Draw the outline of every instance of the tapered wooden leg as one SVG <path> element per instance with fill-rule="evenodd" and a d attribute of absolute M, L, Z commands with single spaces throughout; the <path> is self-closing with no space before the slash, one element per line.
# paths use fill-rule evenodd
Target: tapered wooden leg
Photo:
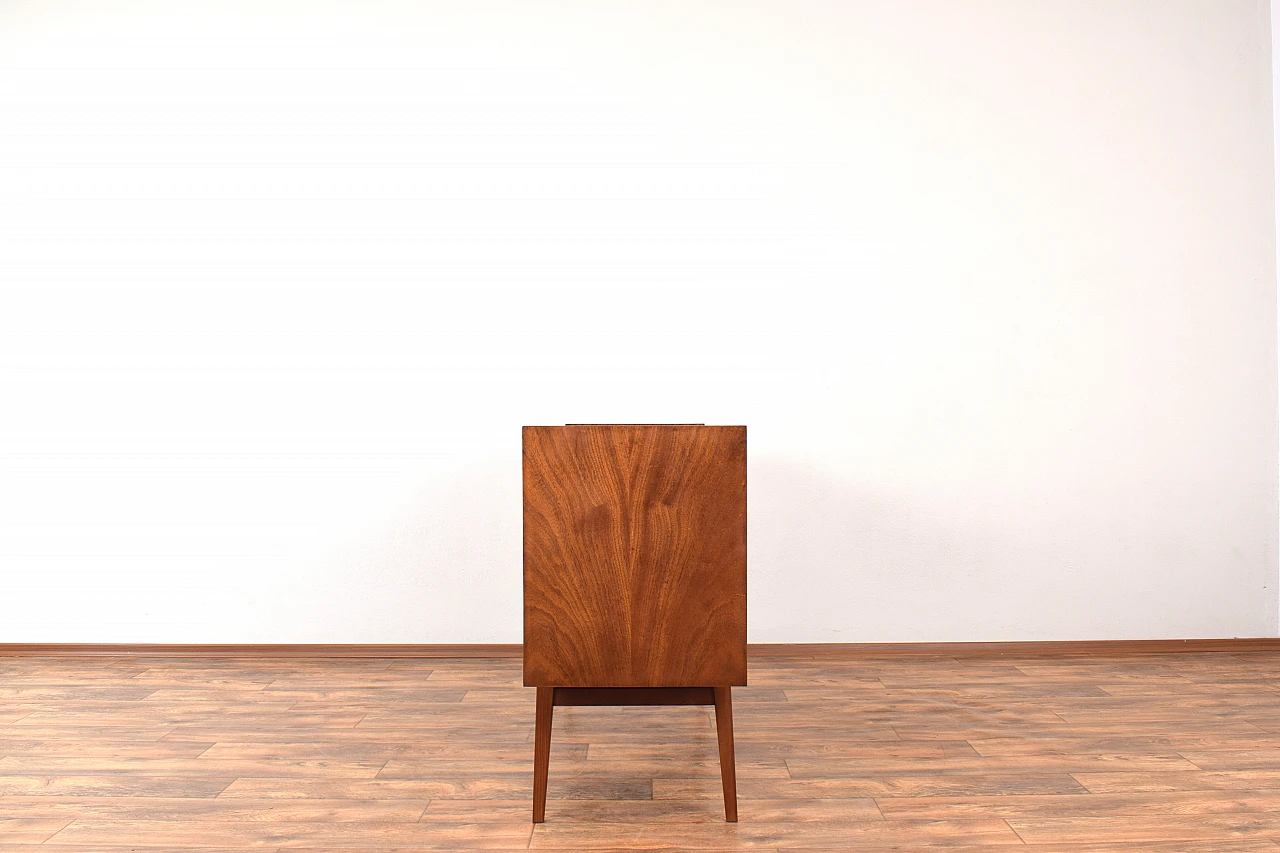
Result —
<path fill-rule="evenodd" d="M 538 686 L 536 690 L 533 811 L 532 822 L 537 823 L 544 822 L 553 713 L 554 687 L 546 687 Z"/>
<path fill-rule="evenodd" d="M 731 690 L 730 686 L 714 687 L 715 714 L 726 818 L 727 822 L 737 822 L 736 773 L 732 721 Z"/>

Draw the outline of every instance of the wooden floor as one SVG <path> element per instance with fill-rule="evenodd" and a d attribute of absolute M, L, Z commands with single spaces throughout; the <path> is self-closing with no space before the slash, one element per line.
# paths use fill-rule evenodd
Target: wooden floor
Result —
<path fill-rule="evenodd" d="M 824 659 L 769 657 L 752 661 L 749 687 L 734 689 L 741 823 L 723 822 L 713 721 L 709 708 L 557 708 L 546 824 L 529 823 L 534 690 L 522 688 L 519 659 L 392 660 L 81 658 L 0 658 L 0 851 L 216 850 L 404 851 L 429 849 L 902 850 L 1157 851 L 1280 852 L 1280 653 L 1210 653 L 1119 657 Z"/>

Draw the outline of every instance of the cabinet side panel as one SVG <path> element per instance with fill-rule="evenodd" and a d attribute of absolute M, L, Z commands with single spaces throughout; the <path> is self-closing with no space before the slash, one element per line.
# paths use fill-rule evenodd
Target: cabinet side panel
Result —
<path fill-rule="evenodd" d="M 584 425 L 524 428 L 525 683 L 531 685 L 590 686 L 702 686 L 746 683 L 746 448 L 744 427 Z"/>
<path fill-rule="evenodd" d="M 619 467 L 605 436 L 577 427 L 525 427 L 523 448 L 524 504 L 524 669 L 526 685 L 593 686 L 630 681 L 625 587 L 625 516 L 619 503 L 623 488 Z"/>
<path fill-rule="evenodd" d="M 630 499 L 634 522 L 632 530 L 632 669 L 637 680 L 656 685 L 719 685 L 746 684 L 746 439 L 744 427 L 681 427 L 651 430 L 632 459 Z"/>

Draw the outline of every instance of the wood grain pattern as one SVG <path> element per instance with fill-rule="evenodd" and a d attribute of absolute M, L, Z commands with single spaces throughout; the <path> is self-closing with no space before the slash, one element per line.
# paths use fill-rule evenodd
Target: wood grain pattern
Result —
<path fill-rule="evenodd" d="M 821 659 L 773 656 L 751 659 L 749 687 L 734 688 L 739 824 L 724 823 L 715 711 L 706 706 L 557 708 L 545 824 L 529 824 L 535 706 L 518 658 L 412 660 L 117 658 L 12 658 L 0 665 L 0 853 L 248 850 L 362 853 L 452 849 L 637 851 L 903 851 L 944 847 L 970 853 L 1021 850 L 1030 853 L 1276 853 L 1280 848 L 1280 653 Z"/>
<path fill-rule="evenodd" d="M 746 684 L 746 427 L 683 425 L 576 425 L 523 428 L 524 522 L 524 684 L 577 687 L 654 687 L 736 685 Z"/>

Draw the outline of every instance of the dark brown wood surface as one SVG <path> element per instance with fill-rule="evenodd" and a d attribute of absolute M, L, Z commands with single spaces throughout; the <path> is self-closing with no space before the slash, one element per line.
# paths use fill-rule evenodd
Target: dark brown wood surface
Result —
<path fill-rule="evenodd" d="M 714 687 L 634 688 L 555 688 L 555 706 L 599 706 L 606 705 L 625 706 L 648 705 L 715 705 Z"/>
<path fill-rule="evenodd" d="M 746 428 L 738 426 L 662 425 L 576 425 L 523 428 L 524 522 L 524 676 L 526 685 L 597 687 L 713 686 L 746 684 Z"/>
<path fill-rule="evenodd" d="M 544 822 L 547 793 L 554 706 L 554 687 L 537 687 L 536 698 L 534 740 L 534 769 L 532 823 L 540 823 Z"/>
<path fill-rule="evenodd" d="M 706 851 L 910 851 L 943 848 L 971 853 L 1277 853 L 1280 839 L 1280 653 L 822 659 L 809 656 L 752 658 L 749 688 L 734 688 L 739 824 L 725 823 L 712 707 L 557 707 L 545 824 L 529 824 L 535 691 L 523 688 L 520 658 L 477 660 L 391 660 L 96 658 L 13 658 L 0 661 L 0 852 L 298 851 L 302 853 L 402 853 L 409 850 Z"/>
<path fill-rule="evenodd" d="M 718 746 L 726 820 L 730 822 L 738 821 L 735 755 L 732 716 L 731 687 L 715 687 L 713 691 Z"/>

